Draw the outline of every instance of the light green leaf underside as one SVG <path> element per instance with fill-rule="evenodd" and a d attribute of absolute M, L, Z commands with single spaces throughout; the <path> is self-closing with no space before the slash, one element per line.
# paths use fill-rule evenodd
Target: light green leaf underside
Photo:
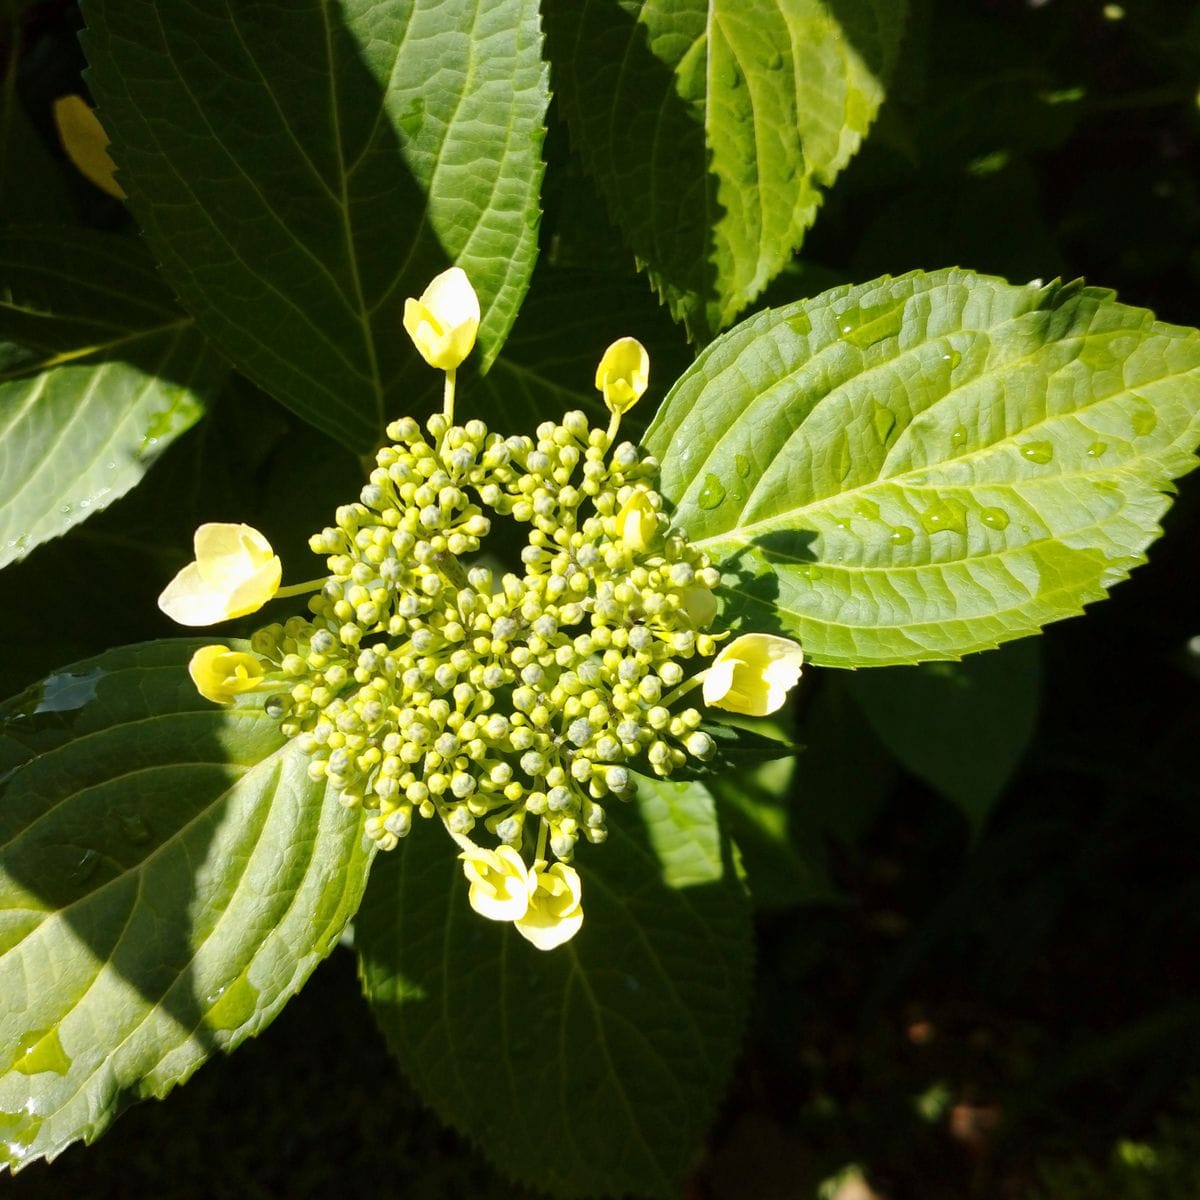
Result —
<path fill-rule="evenodd" d="M 255 706 L 222 711 L 198 697 L 184 667 L 197 642 L 171 641 L 112 651 L 58 673 L 0 708 L 0 1067 L 0 1166 L 18 1167 L 99 1135 L 123 1105 L 138 1097 L 164 1095 L 217 1050 L 229 1050 L 267 1025 L 335 943 L 362 895 L 368 862 L 358 821 L 308 779 L 305 757 L 282 743 L 276 726 Z"/>
<path fill-rule="evenodd" d="M 538 952 L 510 927 L 482 920 L 467 905 L 467 888 L 453 847 L 431 829 L 419 829 L 412 842 L 378 861 L 355 929 L 365 986 L 389 1043 L 424 1098 L 444 1117 L 479 1142 L 504 1171 L 559 1195 L 678 1195 L 678 1183 L 724 1085 L 743 1020 L 749 969 L 749 927 L 745 898 L 716 828 L 712 800 L 699 784 L 676 785 L 640 780 L 637 809 L 611 812 L 609 842 L 579 853 L 585 921 L 576 939 L 551 952 Z"/>
<path fill-rule="evenodd" d="M 291 0 L 268 6 L 192 0 L 172 6 L 169 17 L 151 0 L 89 0 L 85 7 L 89 76 L 130 203 L 168 278 L 203 330 L 255 381 L 312 423 L 361 452 L 377 443 L 386 421 L 407 412 L 431 377 L 400 327 L 404 301 L 453 261 L 465 268 L 480 295 L 483 311 L 479 340 L 485 365 L 499 351 L 525 291 L 536 253 L 543 122 L 548 93 L 536 0 Z"/>
<path fill-rule="evenodd" d="M 186 316 L 175 307 L 141 247 L 131 239 L 80 231 L 27 229 L 0 234 L 0 566 L 20 558 L 35 546 L 66 531 L 132 489 L 164 447 L 196 421 L 227 371 Z"/>
<path fill-rule="evenodd" d="M 545 11 L 556 88 L 574 140 L 628 242 L 675 316 L 701 341 L 713 335 L 759 294 L 792 255 L 815 217 L 821 196 L 857 149 L 884 96 L 883 81 L 893 61 L 903 29 L 906 6 L 897 0 L 648 0 L 624 5 L 605 0 L 551 0 Z"/>
<path fill-rule="evenodd" d="M 1116 303 L 1110 293 L 1077 285 L 1016 286 L 956 269 L 846 287 L 750 319 L 709 348 L 671 392 L 647 435 L 647 444 L 663 461 L 662 488 L 693 540 L 723 566 L 728 621 L 800 636 L 812 662 L 849 667 L 953 658 L 1035 632 L 1045 623 L 1075 614 L 1129 574 L 1158 533 L 1172 480 L 1192 468 L 1200 430 L 1200 333 L 1156 322 L 1151 313 Z"/>

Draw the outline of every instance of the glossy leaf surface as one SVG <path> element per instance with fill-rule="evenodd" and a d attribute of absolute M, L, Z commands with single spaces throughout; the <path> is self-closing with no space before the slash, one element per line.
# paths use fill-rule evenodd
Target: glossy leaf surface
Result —
<path fill-rule="evenodd" d="M 198 697 L 184 667 L 197 642 L 167 641 L 112 651 L 53 675 L 0 708 L 0 1092 L 0 1164 L 15 1169 L 39 1157 L 52 1157 L 74 1140 L 96 1138 L 126 1102 L 165 1094 L 217 1051 L 231 1049 L 269 1023 L 335 943 L 362 896 L 368 862 L 359 821 L 307 777 L 306 758 L 284 743 L 260 704 L 221 710 Z"/>
<path fill-rule="evenodd" d="M 751 318 L 707 349 L 666 398 L 646 441 L 663 462 L 662 489 L 691 538 L 723 567 L 727 621 L 797 635 L 814 663 L 850 667 L 954 658 L 1029 634 L 1101 597 L 1140 563 L 1170 502 L 1171 480 L 1192 469 L 1200 436 L 1200 333 L 1156 322 L 1151 313 L 1117 303 L 1111 293 L 1078 285 L 1017 286 L 956 269 L 846 287 Z"/>
<path fill-rule="evenodd" d="M 323 430 L 360 452 L 373 448 L 388 420 L 410 411 L 433 378 L 400 329 L 403 304 L 452 261 L 465 268 L 482 300 L 481 359 L 488 364 L 500 348 L 525 291 L 535 256 L 541 165 L 539 153 L 548 90 L 535 0 L 291 0 L 272 6 L 193 0 L 173 6 L 168 20 L 150 0 L 89 0 L 85 7 L 89 79 L 132 210 L 181 300 L 216 344 L 259 385 Z"/>

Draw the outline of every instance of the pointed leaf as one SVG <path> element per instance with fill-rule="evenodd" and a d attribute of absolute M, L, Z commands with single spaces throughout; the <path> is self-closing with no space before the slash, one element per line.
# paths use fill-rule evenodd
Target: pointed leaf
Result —
<path fill-rule="evenodd" d="M 548 95 L 536 0 L 290 0 L 271 7 L 200 0 L 172 11 L 168 20 L 150 0 L 87 0 L 89 78 L 129 202 L 171 283 L 205 332 L 259 385 L 319 427 L 360 452 L 375 445 L 386 421 L 411 409 L 413 392 L 433 388 L 432 375 L 401 331 L 402 305 L 452 260 L 468 271 L 484 307 L 479 339 L 485 366 L 502 345 L 528 283 L 536 250 L 542 125 Z"/>
<path fill-rule="evenodd" d="M 477 1140 L 504 1171 L 562 1196 L 632 1193 L 671 1197 L 714 1109 L 728 1072 L 744 1016 L 749 966 L 749 931 L 745 898 L 715 824 L 712 800 L 702 786 L 639 780 L 638 812 L 615 812 L 608 843 L 581 851 L 576 864 L 583 879 L 584 926 L 572 941 L 549 953 L 536 950 L 508 926 L 485 921 L 468 908 L 466 886 L 452 845 L 424 834 L 378 862 L 355 929 L 366 989 L 388 1041 L 423 1096 L 441 1115 Z"/>
<path fill-rule="evenodd" d="M 752 318 L 711 346 L 670 392 L 647 436 L 647 446 L 662 459 L 662 490 L 695 543 L 723 565 L 728 622 L 798 635 L 812 662 L 854 667 L 953 658 L 1032 633 L 1046 623 L 1078 613 L 1142 562 L 1169 502 L 1170 481 L 1193 468 L 1200 435 L 1200 332 L 1156 322 L 1151 313 L 1117 303 L 1109 292 L 1075 285 L 1016 286 L 956 269 L 847 287 Z"/>
<path fill-rule="evenodd" d="M 927 782 L 958 806 L 976 834 L 1022 759 L 1034 731 L 1040 694 L 1041 669 L 1040 642 L 1028 639 L 958 662 L 940 662 L 883 671 L 850 672 L 847 685 L 882 741 L 906 768 Z"/>
<path fill-rule="evenodd" d="M 0 566 L 22 557 L 36 545 L 65 531 L 135 487 L 162 449 L 198 419 L 228 370 L 172 300 L 140 245 L 131 239 L 74 230 L 13 230 L 0 238 Z"/>
<path fill-rule="evenodd" d="M 52 1157 L 74 1140 L 96 1138 L 126 1102 L 165 1094 L 217 1050 L 229 1050 L 268 1024 L 337 940 L 363 892 L 369 856 L 362 848 L 361 823 L 307 777 L 307 760 L 283 740 L 258 703 L 223 711 L 198 697 L 184 667 L 197 642 L 171 641 L 113 651 L 59 672 L 0 708 L 0 1048 L 0 1164 L 15 1169 L 39 1157 Z"/>
<path fill-rule="evenodd" d="M 609 0 L 552 0 L 546 6 L 546 24 L 557 93 L 575 142 L 638 259 L 673 312 L 700 341 L 712 336 L 758 295 L 789 259 L 816 215 L 821 196 L 857 149 L 884 96 L 883 83 L 903 31 L 905 5 L 894 0 L 756 0 L 645 0 L 619 4 Z"/>

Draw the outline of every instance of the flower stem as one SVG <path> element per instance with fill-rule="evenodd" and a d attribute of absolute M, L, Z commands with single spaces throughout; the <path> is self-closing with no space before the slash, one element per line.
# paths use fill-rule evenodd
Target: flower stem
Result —
<path fill-rule="evenodd" d="M 701 684 L 708 672 L 704 670 L 681 683 L 659 701 L 662 706 L 668 708 L 677 700 Z"/>
<path fill-rule="evenodd" d="M 452 368 L 445 371 L 444 406 L 444 414 L 448 426 L 453 424 L 456 377 L 456 369 Z"/>
<path fill-rule="evenodd" d="M 283 598 L 305 594 L 322 589 L 327 581 L 328 576 L 279 588 L 275 593 L 273 598 Z"/>
<path fill-rule="evenodd" d="M 606 435 L 609 447 L 613 445 L 619 428 L 621 415 L 620 411 L 614 411 L 611 416 Z"/>

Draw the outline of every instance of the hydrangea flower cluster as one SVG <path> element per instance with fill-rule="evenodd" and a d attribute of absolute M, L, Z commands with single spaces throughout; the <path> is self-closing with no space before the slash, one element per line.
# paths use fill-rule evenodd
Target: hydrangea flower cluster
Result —
<path fill-rule="evenodd" d="M 481 819 L 505 845 L 520 846 L 527 818 L 540 819 L 555 857 L 568 862 L 578 837 L 600 842 L 605 836 L 604 798 L 629 794 L 628 760 L 643 760 L 659 775 L 713 750 L 695 707 L 673 714 L 661 701 L 684 680 L 687 659 L 714 654 L 715 642 L 702 626 L 714 614 L 717 573 L 661 516 L 662 500 L 651 486 L 655 465 L 627 442 L 610 451 L 609 437 L 577 411 L 539 427 L 537 439 L 491 435 L 481 421 L 449 426 L 440 413 L 428 421 L 429 440 L 411 418 L 394 423 L 359 502 L 339 509 L 336 523 L 311 539 L 313 551 L 326 555 L 330 578 L 310 603 L 314 619 L 267 627 L 254 636 L 252 649 L 286 687 L 271 700 L 286 735 L 299 737 L 314 778 L 329 780 L 347 806 L 373 809 L 366 831 L 386 850 L 409 830 L 413 815 L 440 816 L 450 830 L 466 836 Z M 530 527 L 520 575 L 462 561 L 478 551 L 498 515 Z"/>
<path fill-rule="evenodd" d="M 649 360 L 639 342 L 623 338 L 606 352 L 595 379 L 612 416 L 607 428 L 593 427 L 581 411 L 538 426 L 535 437 L 493 434 L 480 420 L 453 423 L 454 372 L 472 346 L 480 309 L 465 274 L 453 267 L 406 309 L 405 325 L 422 355 L 447 375 L 445 410 L 421 426 L 410 417 L 394 422 L 357 502 L 344 506 L 309 545 L 326 559 L 327 577 L 280 591 L 263 537 L 245 526 L 206 526 L 196 534 L 197 559 L 169 585 L 159 603 L 177 619 L 196 624 L 254 609 L 273 596 L 310 591 L 309 614 L 258 630 L 248 653 L 214 645 L 199 650 L 190 667 L 201 694 L 226 704 L 245 691 L 264 693 L 267 710 L 310 759 L 309 774 L 333 788 L 346 808 L 367 808 L 366 833 L 385 851 L 411 830 L 414 817 L 438 818 L 461 847 L 472 907 L 488 918 L 506 921 L 543 950 L 569 939 L 582 924 L 581 884 L 571 863 L 578 841 L 604 842 L 609 802 L 632 795 L 631 768 L 664 776 L 715 751 L 699 710 L 684 698 L 700 683 L 706 703 L 748 712 L 775 709 L 799 676 L 801 648 L 786 639 L 747 634 L 727 646 L 709 672 L 697 672 L 693 661 L 714 656 L 717 571 L 670 522 L 655 486 L 657 462 L 628 441 L 617 442 L 620 415 L 647 389 Z M 505 570 L 480 553 L 496 522 L 508 522 L 525 535 L 519 570 Z M 474 841 L 486 829 L 495 848 Z"/>

